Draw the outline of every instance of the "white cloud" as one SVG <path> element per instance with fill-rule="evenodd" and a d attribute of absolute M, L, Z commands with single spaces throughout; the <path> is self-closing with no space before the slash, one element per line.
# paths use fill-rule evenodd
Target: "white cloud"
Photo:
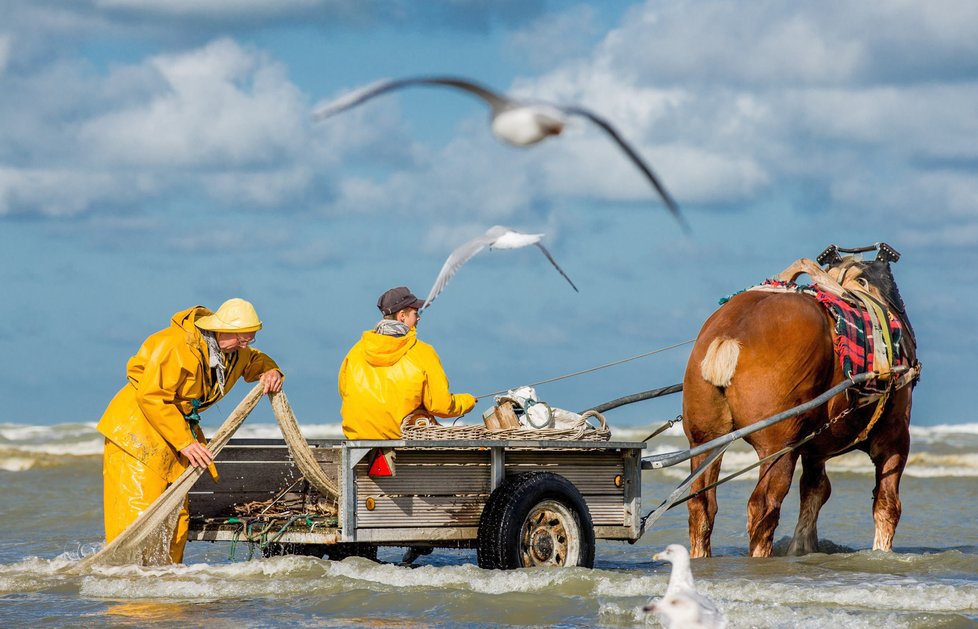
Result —
<path fill-rule="evenodd" d="M 807 90 L 787 94 L 783 102 L 787 113 L 793 115 L 797 125 L 825 140 L 878 146 L 894 153 L 924 157 L 965 158 L 978 157 L 978 145 L 974 140 L 978 135 L 978 81 L 968 84 L 897 85 L 859 89 Z"/>
<path fill-rule="evenodd" d="M 245 170 L 235 170 L 204 175 L 199 178 L 200 184 L 212 198 L 226 205 L 241 203 L 251 206 L 278 208 L 284 205 L 309 188 L 314 175 L 310 170 L 299 166 L 289 168 L 261 170 L 252 172 Z"/>
<path fill-rule="evenodd" d="M 543 76 L 517 80 L 514 92 L 587 106 L 607 117 L 650 163 L 681 203 L 750 203 L 772 190 L 819 186 L 830 195 L 827 200 L 848 212 L 856 200 L 873 210 L 912 213 L 918 205 L 906 201 L 927 194 L 936 212 L 978 211 L 978 198 L 927 183 L 935 160 L 974 160 L 978 123 L 977 55 L 970 74 L 956 74 L 955 67 L 968 69 L 966 63 L 946 58 L 978 49 L 973 38 L 949 16 L 955 14 L 978 30 L 978 11 L 956 2 L 940 2 L 924 7 L 900 1 L 866 4 L 837 0 L 830 11 L 815 3 L 747 5 L 725 2 L 649 2 L 631 12 L 586 59 L 569 61 Z M 644 193 L 640 182 L 600 139 L 589 132 L 570 131 L 565 151 L 546 163 L 547 191 L 633 200 Z M 903 77 L 892 70 L 893 41 L 916 41 L 914 64 Z M 891 181 L 902 181 L 905 195 L 890 194 Z"/>
<path fill-rule="evenodd" d="M 356 176 L 344 177 L 337 185 L 337 197 L 329 203 L 330 212 L 338 214 L 372 212 L 404 216 L 433 217 L 443 221 L 480 217 L 487 222 L 500 222 L 526 209 L 539 195 L 546 195 L 547 191 L 540 180 L 540 148 L 519 149 L 503 145 L 492 137 L 482 116 L 462 123 L 464 128 L 445 146 L 408 169 L 398 169 L 374 178 Z"/>
<path fill-rule="evenodd" d="M 82 213 L 91 203 L 102 201 L 120 202 L 135 196 L 139 187 L 137 181 L 128 187 L 121 179 L 106 173 L 87 171 L 83 169 L 69 168 L 61 169 L 0 167 L 0 215 L 20 213 L 27 214 L 39 213 L 51 216 L 62 216 Z"/>
<path fill-rule="evenodd" d="M 923 249 L 946 248 L 958 248 L 973 252 L 978 245 L 978 221 L 964 224 L 955 224 L 951 223 L 933 224 L 922 229 L 901 231 L 901 242 L 908 246 Z"/>
<path fill-rule="evenodd" d="M 303 120 L 308 116 L 301 94 L 286 78 L 284 69 L 259 53 L 246 50 L 226 38 L 189 53 L 155 57 L 145 64 L 143 71 L 156 71 L 162 79 L 162 88 L 148 98 L 135 103 L 124 103 L 120 108 L 83 123 L 79 131 L 80 140 L 104 161 L 120 164 L 183 167 L 207 166 L 222 167 L 272 163 L 290 155 L 304 142 Z"/>
<path fill-rule="evenodd" d="M 606 39 L 607 52 L 619 67 L 631 68 L 638 74 L 669 83 L 687 84 L 707 81 L 724 84 L 796 81 L 834 81 L 852 74 L 861 61 L 861 46 L 842 34 L 821 29 L 818 21 L 807 16 L 803 5 L 793 4 L 752 3 L 746 4 L 719 1 L 683 2 L 664 4 L 648 2 Z"/>
<path fill-rule="evenodd" d="M 978 7 L 968 0 L 938 0 L 926 3 L 898 0 L 868 3 L 857 0 L 833 0 L 829 2 L 770 2 L 738 3 L 721 0 L 686 0 L 668 3 L 648 2 L 632 13 L 621 28 L 606 39 L 606 48 L 622 67 L 631 67 L 637 74 L 670 83 L 711 83 L 725 85 L 825 85 L 851 82 L 870 83 L 885 75 L 891 80 L 926 80 L 955 68 L 974 68 L 978 42 L 972 34 L 978 30 Z"/>
<path fill-rule="evenodd" d="M 549 208 L 581 199 L 659 203 L 648 182 L 599 128 L 577 118 L 563 136 L 524 150 L 503 146 L 490 136 L 482 110 L 460 121 L 445 145 L 428 144 L 401 113 L 398 98 L 381 99 L 314 126 L 310 122 L 307 98 L 289 79 L 283 66 L 261 51 L 224 39 L 187 52 L 155 56 L 99 74 L 79 64 L 58 63 L 24 81 L 20 106 L 2 109 L 6 134 L 37 163 L 57 162 L 61 178 L 77 169 L 94 175 L 74 196 L 52 188 L 58 176 L 25 165 L 6 170 L 0 213 L 35 204 L 47 213 L 83 211 L 95 202 L 131 198 L 130 181 L 149 196 L 182 189 L 200 189 L 221 203 L 275 208 L 315 196 L 329 214 L 394 212 L 473 220 L 485 225 L 545 214 Z M 941 59 L 974 45 L 959 22 L 945 16 L 951 7 L 961 9 L 961 22 L 970 23 L 975 12 L 955 3 L 915 4 L 892 1 L 866 8 L 859 3 L 834 0 L 834 13 L 812 4 L 739 5 L 711 0 L 700 2 L 648 3 L 631 11 L 588 55 L 554 56 L 556 67 L 541 76 L 521 76 L 512 83 L 513 94 L 588 107 L 611 121 L 653 168 L 680 203 L 744 206 L 786 186 L 803 185 L 827 190 L 829 202 L 846 206 L 887 198 L 887 207 L 911 209 L 905 198 L 936 190 L 924 178 L 935 166 L 928 161 L 974 159 L 978 116 L 971 105 L 978 95 L 976 80 L 896 80 L 886 63 L 894 42 L 906 37 L 918 42 L 919 66 L 937 67 Z M 587 31 L 594 9 L 580 4 L 517 32 L 510 39 L 545 46 L 554 32 Z M 976 206 L 966 190 L 953 186 L 937 190 L 942 212 L 969 212 Z M 107 0 L 106 9 L 194 11 L 184 2 L 137 6 L 125 0 Z M 243 10 L 250 2 L 195 5 L 200 11 Z M 903 197 L 878 188 L 896 177 L 909 186 Z M 300 11 L 306 1 L 296 0 L 279 9 Z M 912 33 L 915 21 L 933 42 Z M 869 20 L 876 26 L 864 31 L 856 27 Z M 37 101 L 37 112 L 21 105 Z"/>
<path fill-rule="evenodd" d="M 551 66 L 566 62 L 567 59 L 587 53 L 587 41 L 596 35 L 598 30 L 597 11 L 593 6 L 581 4 L 576 6 L 545 14 L 534 20 L 525 27 L 508 35 L 507 51 L 520 59 L 521 64 L 529 63 L 538 67 Z"/>
<path fill-rule="evenodd" d="M 894 211 L 899 218 L 894 224 L 905 231 L 908 238 L 912 235 L 916 243 L 933 237 L 941 230 L 961 231 L 961 237 L 969 239 L 970 226 L 978 225 L 978 181 L 971 170 L 944 170 L 938 171 L 912 172 L 898 177 L 888 173 L 878 174 L 872 171 L 840 180 L 832 188 L 833 197 L 846 207 Z"/>
<path fill-rule="evenodd" d="M 10 96 L 0 106 L 0 131 L 8 160 L 0 174 L 0 215 L 9 213 L 78 214 L 101 204 L 146 203 L 171 193 L 182 194 L 189 190 L 203 191 L 221 204 L 275 207 L 298 198 L 316 186 L 316 171 L 336 162 L 339 157 L 313 144 L 306 99 L 286 76 L 284 68 L 260 52 L 244 48 L 226 38 L 182 54 L 160 55 L 129 65 L 118 65 L 101 75 L 83 63 L 57 61 L 27 76 L 5 77 Z"/>

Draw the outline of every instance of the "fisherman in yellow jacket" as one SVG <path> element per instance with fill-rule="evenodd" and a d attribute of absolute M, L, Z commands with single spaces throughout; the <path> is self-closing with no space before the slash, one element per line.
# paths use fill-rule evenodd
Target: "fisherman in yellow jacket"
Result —
<path fill-rule="evenodd" d="M 177 479 L 188 466 L 207 467 L 213 460 L 199 425 L 199 413 L 223 398 L 239 378 L 248 382 L 261 381 L 265 393 L 281 391 L 283 376 L 274 360 L 251 346 L 262 324 L 251 303 L 236 297 L 227 301 L 214 313 L 200 305 L 173 314 L 169 327 L 148 337 L 127 365 L 128 382 L 111 401 L 96 428 L 106 437 L 104 456 L 104 515 L 107 544 L 119 535 Z M 182 562 L 190 518 L 184 502 L 170 546 L 170 559 L 176 563 Z"/>
<path fill-rule="evenodd" d="M 342 402 L 341 414 L 344 435 L 349 439 L 400 439 L 402 420 L 409 415 L 420 413 L 443 418 L 458 417 L 472 410 L 476 401 L 471 394 L 452 394 L 438 355 L 432 346 L 417 339 L 416 327 L 420 317 L 417 310 L 424 304 L 404 286 L 386 291 L 379 299 L 377 305 L 384 317 L 373 330 L 367 330 L 347 354 L 339 371 L 338 386 Z"/>

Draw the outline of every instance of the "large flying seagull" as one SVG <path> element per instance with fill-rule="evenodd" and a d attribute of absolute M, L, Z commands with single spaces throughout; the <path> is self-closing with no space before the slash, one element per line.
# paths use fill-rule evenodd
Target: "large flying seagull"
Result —
<path fill-rule="evenodd" d="M 684 230 L 688 232 L 689 228 L 676 203 L 646 163 L 607 120 L 588 110 L 577 106 L 561 106 L 540 102 L 519 101 L 493 91 L 481 85 L 465 79 L 454 77 L 420 77 L 381 80 L 355 90 L 315 110 L 313 114 L 314 120 L 321 120 L 353 107 L 374 97 L 398 89 L 411 86 L 445 86 L 463 90 L 484 100 L 490 107 L 491 130 L 499 139 L 516 146 L 525 146 L 534 144 L 548 137 L 560 134 L 566 125 L 568 116 L 581 116 L 591 121 L 607 133 L 645 175 Z"/>

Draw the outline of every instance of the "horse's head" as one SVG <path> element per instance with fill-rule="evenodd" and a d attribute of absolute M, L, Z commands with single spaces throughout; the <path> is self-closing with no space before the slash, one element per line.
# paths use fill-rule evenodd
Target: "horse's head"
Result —
<path fill-rule="evenodd" d="M 829 267 L 826 271 L 831 276 L 840 284 L 847 287 L 858 287 L 880 301 L 885 303 L 898 312 L 905 315 L 905 306 L 893 276 L 889 262 L 876 260 L 869 262 L 863 260 L 855 256 L 847 256 Z"/>
<path fill-rule="evenodd" d="M 887 246 L 873 261 L 865 261 L 855 254 L 830 260 L 826 272 L 844 287 L 858 286 L 878 300 L 885 303 L 898 314 L 913 340 L 914 334 L 906 311 L 906 307 L 892 273 L 890 262 L 900 258 L 898 253 L 895 258 L 883 253 L 892 250 Z"/>

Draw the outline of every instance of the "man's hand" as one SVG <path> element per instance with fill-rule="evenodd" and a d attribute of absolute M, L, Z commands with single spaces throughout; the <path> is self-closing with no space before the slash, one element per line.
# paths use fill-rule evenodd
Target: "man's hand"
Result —
<path fill-rule="evenodd" d="M 262 373 L 259 379 L 263 386 L 263 394 L 267 394 L 273 392 L 277 393 L 281 391 L 283 379 L 283 375 L 276 368 Z"/>
<path fill-rule="evenodd" d="M 213 460 L 213 456 L 206 446 L 197 441 L 194 441 L 180 451 L 189 461 L 192 466 L 197 467 L 207 467 Z"/>

